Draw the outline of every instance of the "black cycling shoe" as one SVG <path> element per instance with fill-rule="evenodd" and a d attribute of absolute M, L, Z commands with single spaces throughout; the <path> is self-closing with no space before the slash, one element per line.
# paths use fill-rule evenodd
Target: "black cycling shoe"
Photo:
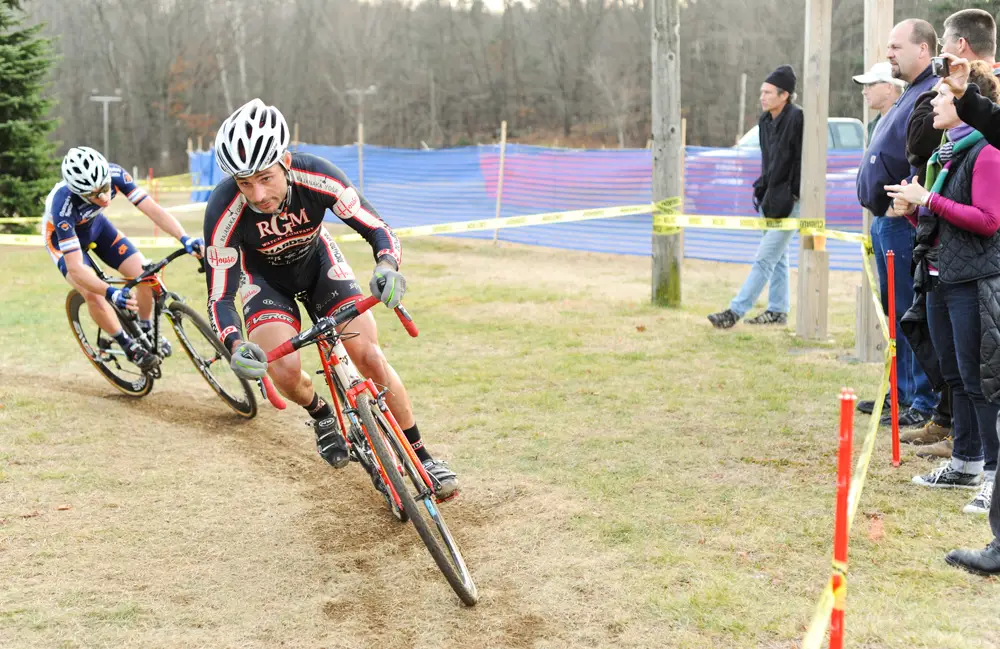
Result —
<path fill-rule="evenodd" d="M 125 351 L 127 359 L 144 371 L 149 370 L 157 366 L 160 360 L 157 356 L 149 352 L 137 341 L 132 340 L 129 346 Z"/>
<path fill-rule="evenodd" d="M 444 461 L 438 460 L 432 458 L 422 463 L 425 470 L 431 478 L 433 485 L 433 490 L 438 499 L 445 500 L 449 499 L 457 495 L 459 490 L 459 486 L 456 475 L 448 466 Z"/>
<path fill-rule="evenodd" d="M 165 358 L 172 356 L 172 346 L 165 336 L 161 335 L 159 338 L 159 343 L 158 348 L 161 355 Z M 144 332 L 147 336 L 151 336 L 150 330 L 144 330 Z"/>
<path fill-rule="evenodd" d="M 337 420 L 331 417 L 313 423 L 317 437 L 317 446 L 319 454 L 333 467 L 339 469 L 348 465 L 350 460 L 346 441 L 339 431 Z"/>

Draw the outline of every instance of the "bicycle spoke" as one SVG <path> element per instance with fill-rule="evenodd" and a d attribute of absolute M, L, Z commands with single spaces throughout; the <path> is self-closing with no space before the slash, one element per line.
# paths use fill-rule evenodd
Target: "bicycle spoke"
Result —
<path fill-rule="evenodd" d="M 257 412 L 257 403 L 250 384 L 234 374 L 229 366 L 228 357 L 217 338 L 203 318 L 182 302 L 174 302 L 169 307 L 167 315 L 180 342 L 195 368 L 216 394 L 236 413 L 247 418 L 253 418 Z"/>

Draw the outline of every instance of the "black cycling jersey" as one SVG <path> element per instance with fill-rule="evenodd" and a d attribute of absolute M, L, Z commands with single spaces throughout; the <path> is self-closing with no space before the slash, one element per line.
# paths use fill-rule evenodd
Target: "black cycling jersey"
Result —
<path fill-rule="evenodd" d="M 281 211 L 274 214 L 264 214 L 253 209 L 232 178 L 225 179 L 211 192 L 205 212 L 204 233 L 208 266 L 208 307 L 211 323 L 228 348 L 238 338 L 242 338 L 240 318 L 235 307 L 235 297 L 246 276 L 258 276 L 272 286 L 289 296 L 310 291 L 316 283 L 317 260 L 331 254 L 321 235 L 325 213 L 328 208 L 372 245 L 375 261 L 390 260 L 398 268 L 401 261 L 401 248 L 397 237 L 371 206 L 356 190 L 343 172 L 329 161 L 310 154 L 293 153 L 289 171 L 289 194 Z"/>

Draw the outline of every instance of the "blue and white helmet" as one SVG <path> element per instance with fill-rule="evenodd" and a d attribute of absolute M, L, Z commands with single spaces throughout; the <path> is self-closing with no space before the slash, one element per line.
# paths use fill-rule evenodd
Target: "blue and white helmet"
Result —
<path fill-rule="evenodd" d="M 239 178 L 245 178 L 271 166 L 279 162 L 287 150 L 290 138 L 286 121 L 278 109 L 264 104 L 259 98 L 255 98 L 237 110 L 224 121 L 217 133 L 215 143 L 215 156 L 220 169 L 227 174 Z"/>
<path fill-rule="evenodd" d="M 62 160 L 61 168 L 62 178 L 71 191 L 78 195 L 90 193 L 102 189 L 110 183 L 110 171 L 108 162 L 101 153 L 89 147 L 81 146 L 71 148 Z"/>

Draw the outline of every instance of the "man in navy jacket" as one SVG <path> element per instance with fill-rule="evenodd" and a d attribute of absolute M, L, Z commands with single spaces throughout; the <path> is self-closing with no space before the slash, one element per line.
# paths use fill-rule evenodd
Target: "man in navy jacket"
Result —
<path fill-rule="evenodd" d="M 861 163 L 857 179 L 857 193 L 860 204 L 873 213 L 871 236 L 878 269 L 882 306 L 888 314 L 888 283 L 891 279 L 895 285 L 896 326 L 899 331 L 899 320 L 913 302 L 911 263 L 915 231 L 908 221 L 893 212 L 884 186 L 897 184 L 916 175 L 906 157 L 907 124 L 917 98 L 924 92 L 934 87 L 938 79 L 932 75 L 930 61 L 937 51 L 937 39 L 934 29 L 927 21 L 909 18 L 895 26 L 889 35 L 888 58 L 894 76 L 910 84 L 898 100 L 878 124 Z M 903 426 L 924 426 L 936 404 L 936 398 L 905 337 L 897 336 L 897 375 L 901 403 L 910 406 L 899 414 L 899 423 Z M 894 277 L 887 277 L 887 251 L 894 251 Z M 883 418 L 883 424 L 891 424 L 891 416 L 887 411 Z M 859 404 L 860 409 L 869 411 L 870 402 Z"/>

